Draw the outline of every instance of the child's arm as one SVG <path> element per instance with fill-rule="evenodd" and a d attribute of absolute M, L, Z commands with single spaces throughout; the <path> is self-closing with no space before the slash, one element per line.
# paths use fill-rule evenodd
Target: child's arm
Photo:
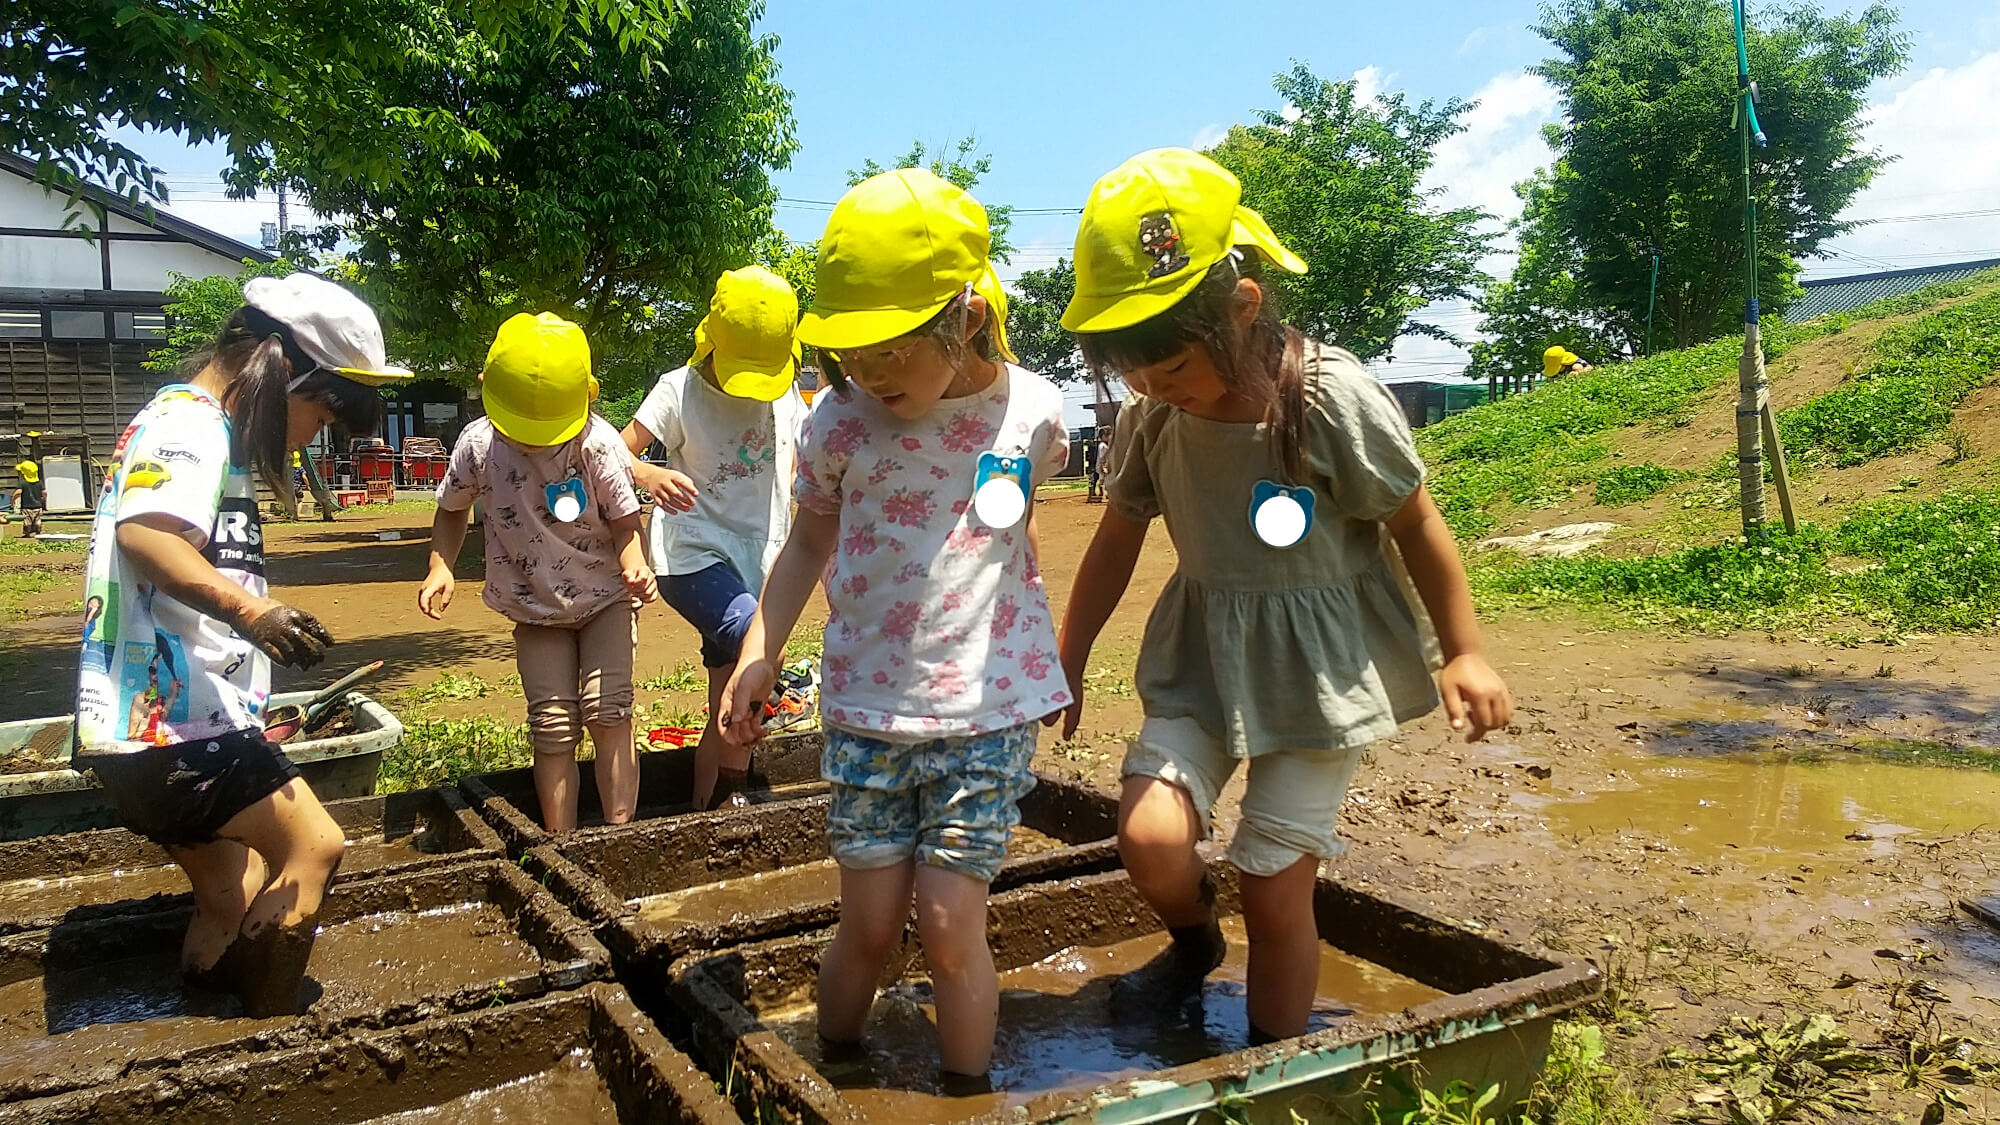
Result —
<path fill-rule="evenodd" d="M 1093 643 L 1125 592 L 1145 542 L 1149 521 L 1136 521 L 1112 508 L 1107 508 L 1079 567 L 1064 614 L 1059 645 L 1060 661 L 1068 677 L 1072 703 L 1061 713 L 1064 739 L 1073 736 L 1081 719 L 1083 699 L 1083 675 Z M 1056 715 L 1045 717 L 1044 724 L 1054 725 Z"/>
<path fill-rule="evenodd" d="M 621 434 L 635 479 L 655 500 L 670 510 L 678 512 L 692 511 L 699 494 L 691 479 L 677 470 L 642 460 L 640 454 L 656 439 L 651 430 L 635 418 L 626 425 Z"/>
<path fill-rule="evenodd" d="M 764 584 L 756 613 L 743 642 L 739 664 L 723 695 L 724 736 L 738 747 L 752 744 L 762 737 L 761 707 L 774 688 L 785 644 L 839 541 L 839 516 L 800 506 L 793 527 Z"/>
<path fill-rule="evenodd" d="M 220 574 L 184 536 L 185 522 L 166 514 L 138 514 L 121 521 L 116 530 L 116 545 L 142 579 L 184 604 L 225 623 L 278 663 L 302 669 L 318 664 L 324 649 L 335 641 L 316 617 L 268 598 L 259 598 Z"/>
<path fill-rule="evenodd" d="M 1388 529 L 1399 547 L 1412 580 L 1436 629 L 1445 662 L 1439 676 L 1440 691 L 1453 729 L 1467 731 L 1467 741 L 1474 741 L 1511 721 L 1513 705 L 1506 685 L 1480 653 L 1481 639 L 1469 588 L 1455 539 L 1425 488 L 1420 486 L 1388 521 Z"/>
<path fill-rule="evenodd" d="M 451 510 L 439 506 L 434 516 L 428 574 L 419 592 L 418 603 L 420 611 L 434 620 L 441 620 L 452 599 L 455 588 L 455 580 L 452 569 L 464 543 L 469 523 L 470 509 Z"/>
<path fill-rule="evenodd" d="M 642 603 L 651 603 L 659 598 L 656 579 L 647 561 L 645 551 L 640 537 L 641 519 L 638 512 L 612 521 L 612 527 L 617 544 L 621 576 L 630 595 Z"/>

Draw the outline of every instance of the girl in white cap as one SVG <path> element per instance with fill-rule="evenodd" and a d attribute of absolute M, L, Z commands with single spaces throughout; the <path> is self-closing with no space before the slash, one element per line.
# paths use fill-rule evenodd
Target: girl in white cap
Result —
<path fill-rule="evenodd" d="M 196 907 L 184 944 L 181 967 L 192 983 L 238 991 L 249 1015 L 294 1013 L 322 898 L 344 851 L 342 832 L 261 725 L 274 660 L 299 669 L 316 665 L 333 639 L 313 616 L 268 597 L 254 475 L 283 499 L 291 496 L 290 455 L 330 424 L 372 434 L 383 413 L 374 385 L 410 377 L 385 363 L 381 331 L 371 310 L 347 290 L 309 274 L 252 280 L 213 344 L 187 361 L 184 381 L 165 387 L 135 417 L 118 442 L 93 525 L 84 597 L 97 610 L 85 630 L 78 688 L 74 769 L 93 771 L 128 826 L 165 847 L 192 882 Z"/>
<path fill-rule="evenodd" d="M 720 734 L 721 694 L 734 668 L 772 561 L 790 528 L 795 450 L 806 407 L 796 388 L 798 297 L 783 277 L 753 265 L 721 275 L 707 315 L 696 328 L 696 350 L 688 365 L 661 376 L 622 433 L 637 480 L 659 504 L 650 522 L 651 558 L 663 600 L 700 633 L 702 663 L 708 673 L 709 714 L 695 752 L 693 802 L 699 810 L 741 797 L 751 750 L 728 743 Z M 669 462 L 658 466 L 638 457 L 657 440 Z"/>
<path fill-rule="evenodd" d="M 1188 1000 L 1225 953 L 1206 869 L 1195 850 L 1222 788 L 1246 758 L 1248 779 L 1229 856 L 1240 871 L 1248 945 L 1248 1020 L 1253 1041 L 1302 1035 L 1315 999 L 1320 949 L 1312 901 L 1320 861 L 1341 852 L 1336 813 L 1366 745 L 1444 702 L 1454 728 L 1473 739 L 1510 721 L 1508 689 L 1485 660 L 1457 545 L 1424 487 L 1424 469 L 1397 403 L 1349 352 L 1304 339 L 1277 319 L 1261 270 L 1305 271 L 1257 213 L 1241 206 L 1238 180 L 1204 155 L 1166 148 L 1135 156 L 1095 184 L 1076 241 L 1077 291 L 1063 318 L 1093 369 L 1121 376 L 1133 392 L 1116 425 L 1106 512 L 1080 566 L 1063 625 L 1061 655 L 1076 698 L 1063 720 L 1065 737 L 1077 729 L 1090 647 L 1128 585 L 1152 519 L 1163 518 L 1177 552 L 1176 570 L 1149 617 L 1134 681 L 1147 718 L 1125 757 L 1119 840 L 1127 871 L 1172 933 L 1172 947 L 1123 990 L 1132 999 Z M 1386 526 L 1435 625 L 1444 660 L 1434 685 L 1424 639 L 1382 540 Z"/>

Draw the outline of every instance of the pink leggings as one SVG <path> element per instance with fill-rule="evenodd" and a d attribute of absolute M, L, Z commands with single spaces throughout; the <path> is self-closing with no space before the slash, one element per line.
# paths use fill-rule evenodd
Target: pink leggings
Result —
<path fill-rule="evenodd" d="M 566 627 L 517 624 L 514 632 L 519 672 L 527 705 L 532 740 L 536 753 L 573 753 L 586 727 L 623 723 L 631 717 L 633 706 L 633 665 L 636 640 L 636 610 L 628 601 L 620 601 L 579 625 Z"/>

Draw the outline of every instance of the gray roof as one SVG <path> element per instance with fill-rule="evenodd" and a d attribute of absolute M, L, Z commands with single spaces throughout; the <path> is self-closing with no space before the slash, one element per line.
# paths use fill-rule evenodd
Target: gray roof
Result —
<path fill-rule="evenodd" d="M 1981 260 L 1801 282 L 1805 294 L 1785 310 L 1786 319 L 1795 323 L 1833 313 L 1849 311 L 1881 299 L 1896 296 L 1946 282 L 1961 280 L 2000 265 L 2000 259 Z"/>

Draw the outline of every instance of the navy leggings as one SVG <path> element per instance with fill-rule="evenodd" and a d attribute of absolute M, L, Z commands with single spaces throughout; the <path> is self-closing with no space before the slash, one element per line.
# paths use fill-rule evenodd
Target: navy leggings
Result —
<path fill-rule="evenodd" d="M 742 643 L 756 611 L 757 601 L 730 565 L 717 563 L 692 574 L 659 576 L 659 586 L 662 599 L 697 630 L 702 637 L 701 658 L 705 668 L 733 668 L 740 654 Z"/>

